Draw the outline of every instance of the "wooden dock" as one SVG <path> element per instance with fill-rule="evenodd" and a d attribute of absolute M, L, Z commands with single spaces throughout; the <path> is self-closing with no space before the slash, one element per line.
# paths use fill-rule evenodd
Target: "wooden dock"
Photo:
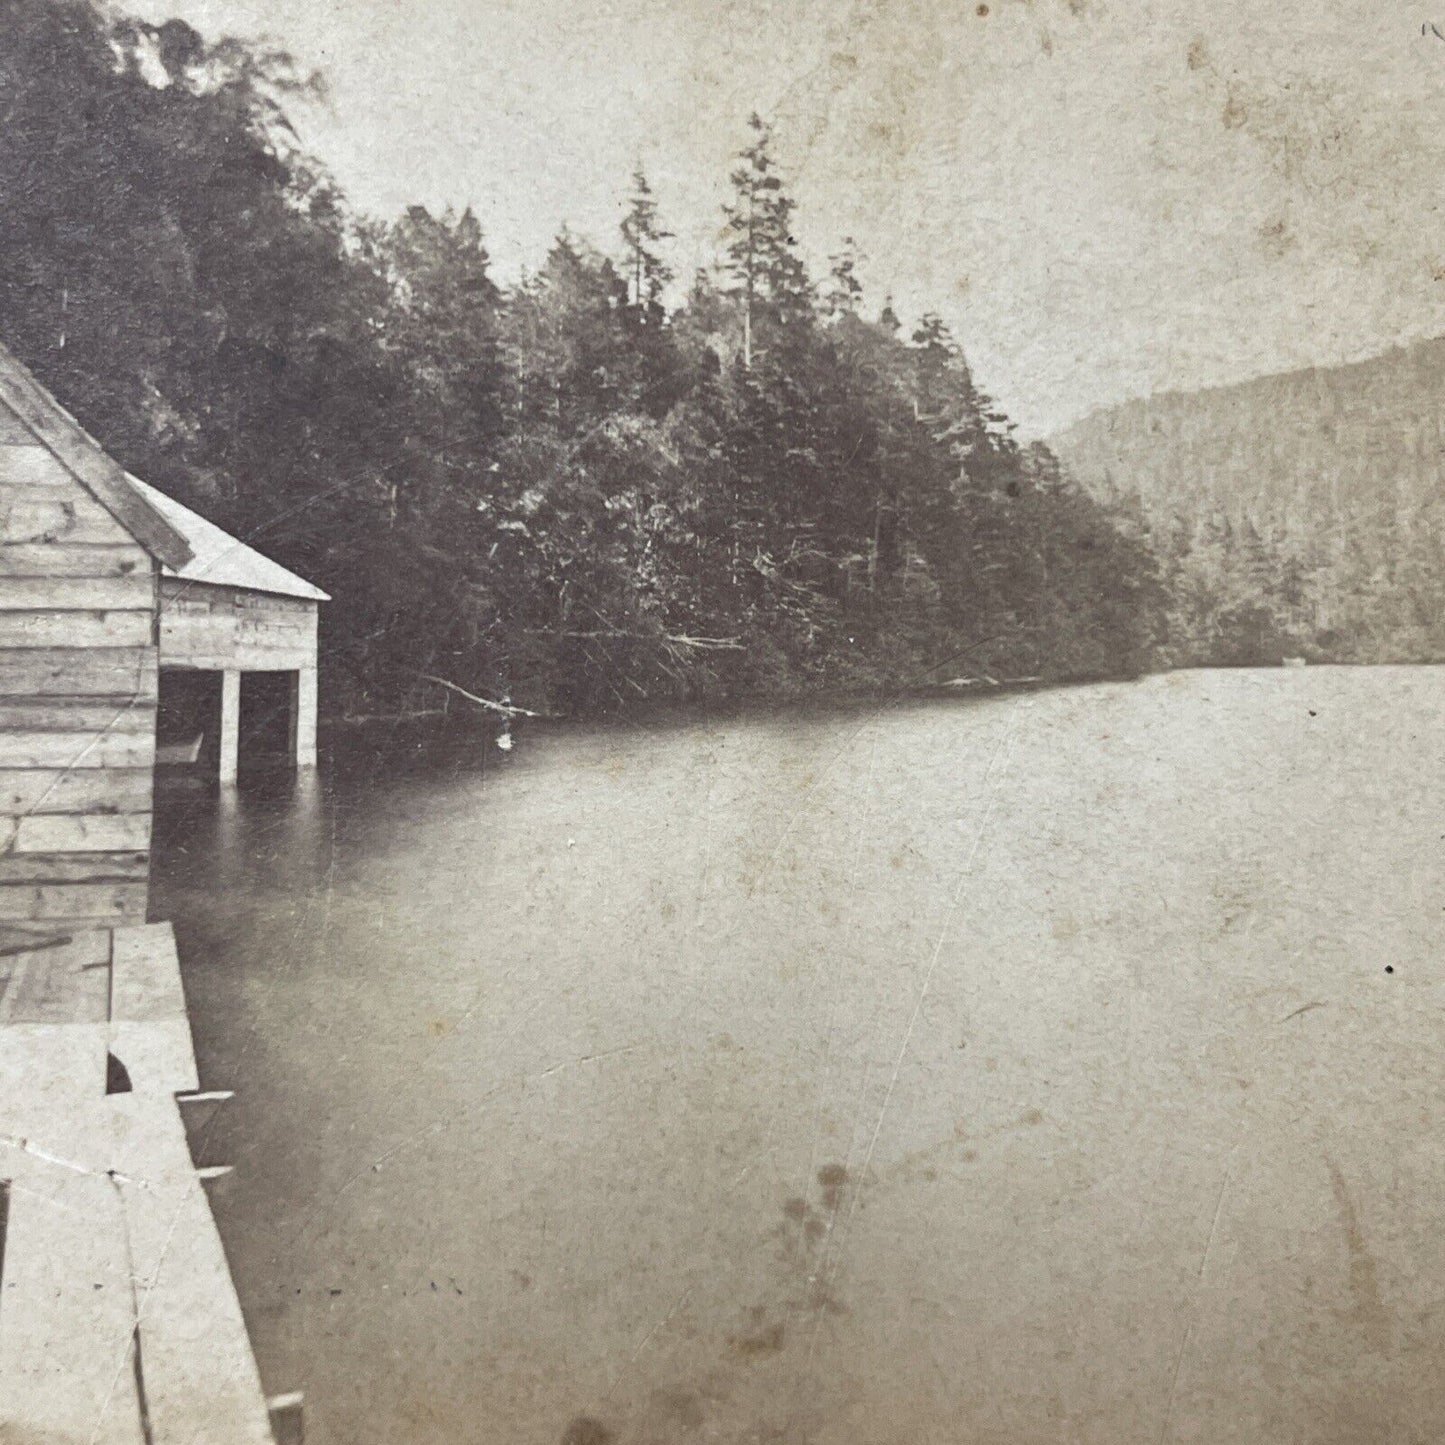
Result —
<path fill-rule="evenodd" d="M 289 1396 L 268 1407 L 216 1225 L 188 1143 L 183 1110 L 218 1098 L 200 1094 L 173 936 L 168 924 L 87 931 L 0 957 L 0 1439 L 11 1445 L 262 1445 L 299 1440 L 299 1400 Z"/>

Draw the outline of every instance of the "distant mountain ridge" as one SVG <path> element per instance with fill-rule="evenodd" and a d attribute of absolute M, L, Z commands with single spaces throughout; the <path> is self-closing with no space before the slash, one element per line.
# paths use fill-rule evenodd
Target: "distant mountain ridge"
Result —
<path fill-rule="evenodd" d="M 1148 515 L 1187 517 L 1218 510 L 1238 525 L 1248 520 L 1306 526 L 1324 513 L 1336 521 L 1416 506 L 1445 486 L 1445 337 L 1400 347 L 1360 362 L 1286 372 L 1201 391 L 1163 393 L 1093 413 L 1048 442 L 1065 468 L 1094 494 L 1140 498 Z"/>
<path fill-rule="evenodd" d="M 1445 338 L 1399 347 L 1363 362 L 1289 372 L 1193 393 L 1171 393 L 1130 402 L 1089 416 L 1049 442 L 1064 470 L 1095 497 L 1136 504 L 1138 521 L 1149 540 L 1172 602 L 1159 656 L 1167 663 L 1260 663 L 1296 654 L 1320 661 L 1392 662 L 1445 660 Z"/>

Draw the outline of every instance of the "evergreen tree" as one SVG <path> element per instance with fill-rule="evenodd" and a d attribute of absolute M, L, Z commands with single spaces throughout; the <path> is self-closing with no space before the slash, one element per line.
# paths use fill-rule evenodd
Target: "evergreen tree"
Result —
<path fill-rule="evenodd" d="M 811 317 L 811 303 L 808 278 L 791 226 L 795 202 L 787 195 L 773 157 L 771 128 L 755 112 L 748 122 L 753 135 L 730 176 L 734 199 L 725 209 L 727 267 L 742 314 L 744 366 L 751 367 L 759 329 L 771 323 L 779 327 Z"/>
<path fill-rule="evenodd" d="M 627 265 L 631 288 L 631 304 L 640 319 L 650 325 L 660 325 L 664 318 L 663 296 L 673 274 L 661 255 L 662 244 L 672 238 L 672 233 L 662 229 L 658 217 L 658 209 L 645 174 L 640 167 L 633 173 L 633 188 L 626 215 L 621 224 L 621 231 L 627 250 Z"/>

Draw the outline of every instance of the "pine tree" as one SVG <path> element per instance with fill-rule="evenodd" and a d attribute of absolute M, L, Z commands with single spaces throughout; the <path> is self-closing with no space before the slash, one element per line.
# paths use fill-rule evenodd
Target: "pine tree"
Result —
<path fill-rule="evenodd" d="M 811 316 L 811 297 L 807 274 L 790 226 L 795 203 L 785 192 L 772 155 L 772 129 L 755 113 L 748 120 L 754 139 L 739 155 L 739 163 L 730 176 L 735 200 L 724 208 L 728 236 L 726 268 L 733 280 L 733 293 L 741 305 L 743 324 L 743 357 L 745 367 L 751 368 L 759 323 L 766 320 L 783 325 Z"/>
<path fill-rule="evenodd" d="M 627 267 L 631 284 L 631 305 L 644 324 L 659 325 L 663 318 L 663 294 L 674 274 L 662 258 L 660 246 L 673 235 L 660 227 L 658 209 L 645 174 L 640 166 L 633 174 L 633 188 L 628 211 L 621 224 L 621 231 L 627 250 Z"/>
<path fill-rule="evenodd" d="M 823 298 L 824 313 L 828 320 L 835 323 L 844 316 L 857 316 L 863 294 L 863 288 L 856 275 L 858 259 L 856 244 L 851 236 L 844 239 L 842 250 L 830 257 L 830 275 L 829 284 Z"/>

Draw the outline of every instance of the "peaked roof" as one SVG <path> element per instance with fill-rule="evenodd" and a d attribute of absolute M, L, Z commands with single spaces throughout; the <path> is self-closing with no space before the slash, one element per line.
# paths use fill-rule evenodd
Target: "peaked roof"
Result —
<path fill-rule="evenodd" d="M 329 600 L 328 594 L 260 553 L 190 509 L 137 478 L 127 475 L 127 481 L 185 541 L 191 554 L 190 560 L 180 567 L 164 566 L 164 574 L 193 582 L 229 586 L 318 601 Z"/>
<path fill-rule="evenodd" d="M 185 537 L 157 509 L 129 476 L 55 399 L 7 348 L 0 344 L 0 399 L 35 437 L 151 555 L 170 568 L 184 569 L 193 555 Z"/>

